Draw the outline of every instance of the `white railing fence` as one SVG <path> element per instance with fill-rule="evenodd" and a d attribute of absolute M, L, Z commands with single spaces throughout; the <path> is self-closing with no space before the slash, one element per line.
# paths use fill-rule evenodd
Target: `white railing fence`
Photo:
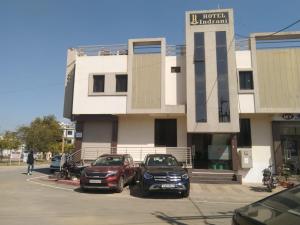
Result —
<path fill-rule="evenodd" d="M 183 163 L 185 167 L 190 168 L 192 167 L 192 155 L 191 148 L 187 147 L 86 147 L 80 150 L 81 159 L 84 163 L 84 161 L 89 161 L 94 160 L 100 156 L 104 154 L 110 154 L 114 153 L 119 154 L 130 154 L 135 162 L 142 162 L 148 153 L 149 154 L 171 154 L 176 157 L 178 161 Z"/>

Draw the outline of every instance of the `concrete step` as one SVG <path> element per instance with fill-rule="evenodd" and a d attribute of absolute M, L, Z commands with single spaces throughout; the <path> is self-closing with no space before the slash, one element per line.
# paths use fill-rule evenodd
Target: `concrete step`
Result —
<path fill-rule="evenodd" d="M 236 175 L 235 175 L 234 171 L 230 170 L 222 170 L 202 169 L 190 169 L 189 172 L 190 179 L 192 183 L 202 183 L 221 184 L 232 184 L 239 183 Z"/>
<path fill-rule="evenodd" d="M 190 182 L 192 183 L 196 183 L 211 184 L 241 184 L 237 181 L 231 180 L 215 180 L 205 179 L 201 179 L 191 178 Z"/>

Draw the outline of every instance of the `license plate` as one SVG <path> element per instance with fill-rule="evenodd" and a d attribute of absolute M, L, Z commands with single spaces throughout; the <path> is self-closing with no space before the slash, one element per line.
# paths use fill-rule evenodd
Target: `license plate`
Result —
<path fill-rule="evenodd" d="M 89 183 L 101 183 L 101 180 L 89 180 Z"/>
<path fill-rule="evenodd" d="M 174 188 L 175 186 L 175 184 L 162 184 L 161 187 L 164 188 Z"/>

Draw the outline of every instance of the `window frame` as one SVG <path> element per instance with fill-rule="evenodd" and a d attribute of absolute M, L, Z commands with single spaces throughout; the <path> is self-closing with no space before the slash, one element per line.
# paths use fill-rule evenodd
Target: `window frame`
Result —
<path fill-rule="evenodd" d="M 115 74 L 115 92 L 118 93 L 127 93 L 128 91 L 128 74 L 124 74 L 126 73 L 122 74 Z M 118 91 L 118 81 L 117 77 L 126 77 L 126 91 Z"/>
<path fill-rule="evenodd" d="M 241 69 L 237 69 L 237 73 L 238 85 L 238 93 L 240 93 L 244 94 L 249 93 L 254 94 L 255 90 L 255 86 L 254 88 L 255 84 L 253 75 L 254 73 L 254 72 L 252 68 L 239 68 Z M 240 72 L 247 72 L 250 71 L 252 72 L 252 79 L 253 89 L 241 89 L 240 86 Z"/>
<path fill-rule="evenodd" d="M 240 132 L 238 133 L 237 134 L 237 147 L 240 148 L 252 148 L 252 139 L 251 124 L 251 118 L 240 118 L 239 120 L 240 128 Z M 242 125 L 242 121 L 241 123 L 242 120 L 248 120 L 249 122 L 249 128 L 250 140 L 250 144 L 244 144 L 243 142 L 242 146 L 240 142 L 240 137 Z M 242 140 L 245 139 L 244 137 Z"/>
<path fill-rule="evenodd" d="M 105 74 L 93 74 L 92 77 L 92 93 L 105 93 L 105 80 L 106 80 L 105 78 Z M 103 77 L 103 91 L 95 91 L 95 77 Z"/>
<path fill-rule="evenodd" d="M 181 66 L 171 66 L 171 73 L 181 73 Z"/>

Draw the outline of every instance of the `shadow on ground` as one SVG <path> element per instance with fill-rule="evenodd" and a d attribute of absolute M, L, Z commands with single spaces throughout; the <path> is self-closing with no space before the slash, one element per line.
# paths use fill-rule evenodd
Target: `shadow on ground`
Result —
<path fill-rule="evenodd" d="M 38 172 L 46 175 L 50 175 L 51 173 L 50 174 L 50 169 L 48 168 L 34 168 L 33 172 Z"/>
<path fill-rule="evenodd" d="M 118 193 L 113 190 L 107 190 L 91 189 L 87 189 L 83 191 L 80 187 L 77 188 L 73 190 L 78 193 L 91 194 L 106 194 L 104 195 L 109 194 L 120 194 Z"/>
<path fill-rule="evenodd" d="M 268 192 L 268 189 L 266 187 L 262 186 L 251 186 L 248 188 L 252 191 L 257 192 Z"/>
<path fill-rule="evenodd" d="M 130 195 L 134 197 L 141 198 L 158 199 L 180 199 L 181 197 L 181 195 L 179 193 L 175 192 L 156 192 L 150 193 L 146 196 L 144 196 L 139 185 L 137 184 L 135 185 L 129 185 Z"/>
<path fill-rule="evenodd" d="M 162 212 L 155 212 L 151 214 L 155 216 L 159 219 L 169 224 L 176 225 L 185 225 L 190 223 L 185 223 L 185 221 L 197 220 L 201 220 L 205 224 L 210 225 L 214 225 L 215 223 L 207 221 L 209 220 L 224 219 L 228 219 L 232 218 L 232 212 L 219 212 L 219 215 L 208 215 L 190 216 L 169 216 L 166 214 Z"/>

